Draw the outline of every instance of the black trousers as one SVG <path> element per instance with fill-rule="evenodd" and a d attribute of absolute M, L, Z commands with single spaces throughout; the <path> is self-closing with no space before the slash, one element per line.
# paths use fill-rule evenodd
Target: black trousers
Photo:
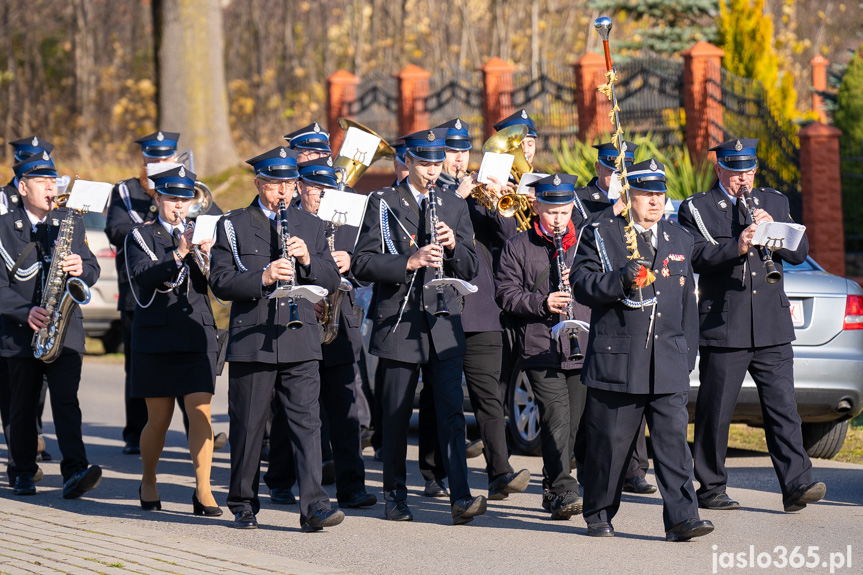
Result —
<path fill-rule="evenodd" d="M 356 399 L 355 364 L 349 363 L 320 369 L 321 390 L 319 400 L 322 425 L 321 441 L 322 461 L 334 459 L 338 501 L 346 500 L 354 492 L 365 488 L 364 464 L 361 453 L 360 425 Z M 287 420 L 284 410 L 275 409 L 270 438 L 270 461 L 264 480 L 269 488 L 291 488 L 296 480 Z M 325 439 L 323 430 L 325 425 L 329 428 Z"/>
<path fill-rule="evenodd" d="M 654 465 L 658 486 L 663 499 L 663 520 L 666 531 L 678 523 L 691 518 L 698 518 L 698 507 L 692 476 L 692 459 L 686 439 L 688 419 L 687 405 L 688 392 L 657 395 L 633 394 L 588 388 L 583 421 L 586 426 L 586 459 L 584 465 L 584 516 L 587 523 L 611 522 L 619 508 L 628 459 L 641 429 L 641 422 L 645 418 L 650 429 L 654 456 Z"/>
<path fill-rule="evenodd" d="M 576 441 L 576 436 L 584 408 L 586 389 L 580 382 L 580 370 L 563 370 L 551 368 L 528 368 L 524 370 L 530 382 L 537 402 L 540 414 L 540 434 L 544 472 L 544 484 L 553 494 L 561 494 L 567 491 L 578 491 L 578 482 L 572 477 L 570 464 Z"/>
<path fill-rule="evenodd" d="M 812 477 L 812 465 L 802 443 L 801 421 L 794 396 L 793 367 L 793 351 L 790 343 L 784 345 L 745 349 L 700 347 L 700 385 L 696 403 L 694 448 L 695 476 L 700 483 L 698 498 L 705 498 L 726 489 L 727 475 L 725 464 L 728 443 L 729 427 L 745 374 L 749 372 L 756 384 L 760 400 L 767 445 L 784 497 L 788 497 L 797 486 L 811 483 Z"/>
<path fill-rule="evenodd" d="M 467 477 L 467 467 L 465 451 L 465 420 L 462 407 L 463 397 L 461 378 L 463 366 L 462 357 L 440 360 L 432 347 L 428 363 L 420 365 L 382 358 L 382 395 L 383 483 L 384 495 L 387 500 L 399 501 L 407 498 L 406 474 L 407 437 L 414 397 L 421 368 L 424 385 L 431 389 L 435 407 L 438 436 L 445 469 L 450 481 L 450 497 L 452 502 L 470 495 Z"/>
<path fill-rule="evenodd" d="M 443 481 L 447 475 L 438 438 L 437 419 L 434 402 L 434 397 L 431 387 L 424 382 L 419 395 L 418 410 L 418 465 L 421 473 L 426 481 L 432 480 Z"/>
<path fill-rule="evenodd" d="M 62 458 L 60 467 L 64 482 L 77 473 L 86 469 L 89 464 L 87 458 L 81 430 L 82 417 L 77 395 L 82 369 L 82 355 L 75 353 L 61 354 L 53 363 L 46 363 L 34 358 L 7 358 L 10 390 L 10 403 L 9 444 L 14 474 L 34 474 L 37 469 L 36 459 L 37 451 L 37 429 L 35 424 L 43 381 L 47 380 L 56 435 Z"/>
<path fill-rule="evenodd" d="M 267 417 L 274 391 L 278 395 L 281 408 L 285 413 L 290 441 L 299 484 L 301 523 L 317 511 L 330 509 L 329 497 L 321 485 L 320 420 L 318 399 L 320 391 L 318 360 L 304 362 L 275 364 L 252 362 L 230 362 L 229 367 L 229 407 L 231 450 L 231 475 L 227 505 L 234 514 L 247 510 L 257 513 L 261 507 L 258 494 L 261 448 Z"/>
<path fill-rule="evenodd" d="M 122 432 L 123 440 L 136 445 L 140 443 L 140 435 L 148 419 L 146 403 L 145 399 L 131 397 L 131 375 L 132 371 L 131 364 L 132 353 L 131 342 L 134 311 L 130 310 L 121 310 L 121 317 L 122 332 L 124 348 L 124 358 L 125 380 L 124 386 L 125 408 L 125 425 Z"/>
<path fill-rule="evenodd" d="M 638 432 L 633 450 L 628 462 L 625 479 L 630 480 L 639 477 L 645 477 L 649 467 L 648 454 L 645 433 L 646 418 L 643 418 Z"/>

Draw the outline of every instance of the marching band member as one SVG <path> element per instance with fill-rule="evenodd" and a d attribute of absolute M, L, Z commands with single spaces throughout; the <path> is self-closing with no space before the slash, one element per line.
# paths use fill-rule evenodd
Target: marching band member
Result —
<path fill-rule="evenodd" d="M 321 408 L 323 461 L 333 461 L 337 498 L 340 508 L 356 508 L 372 506 L 377 502 L 377 497 L 365 491 L 365 471 L 361 451 L 361 434 L 357 396 L 363 392 L 356 385 L 356 364 L 362 344 L 360 332 L 360 321 L 354 313 L 352 290 L 345 293 L 338 309 L 331 313 L 338 313 L 338 330 L 333 341 L 322 346 L 323 358 L 320 365 L 321 387 L 319 401 Z M 276 412 L 273 419 L 269 464 L 265 479 L 274 502 L 291 498 L 290 488 L 294 481 L 293 463 L 286 431 L 280 428 L 286 424 L 283 414 Z M 339 188 L 331 158 L 321 158 L 298 164 L 299 178 L 300 209 L 316 216 L 323 193 Z M 327 230 L 327 237 L 333 234 L 333 256 L 341 274 L 349 274 L 351 256 L 357 232 L 356 226 L 342 225 Z M 323 301 L 315 305 L 319 317 L 323 311 Z"/>
<path fill-rule="evenodd" d="M 141 148 L 141 171 L 138 176 L 118 182 L 112 189 L 107 215 L 105 231 L 111 244 L 117 248 L 115 262 L 118 281 L 118 308 L 120 312 L 123 332 L 125 381 L 125 425 L 122 432 L 124 443 L 123 454 L 140 454 L 140 435 L 147 420 L 147 407 L 144 399 L 131 397 L 131 336 L 136 304 L 130 290 L 125 260 L 124 242 L 128 234 L 140 224 L 155 221 L 159 214 L 154 192 L 148 189 L 147 174 L 147 165 L 157 163 L 176 162 L 179 133 L 159 131 L 136 139 Z M 217 449 L 225 444 L 226 436 L 221 432 L 215 441 Z M 222 213 L 214 202 L 207 214 L 218 214 Z M 185 405 L 178 400 L 182 412 Z"/>
<path fill-rule="evenodd" d="M 124 249 L 131 291 L 137 303 L 132 328 L 131 352 L 132 358 L 131 397 L 145 399 L 147 408 L 147 422 L 141 434 L 140 445 L 143 471 L 139 495 L 141 508 L 148 510 L 161 510 L 156 479 L 156 470 L 172 418 L 175 398 L 183 397 L 189 422 L 188 442 L 196 479 L 196 488 L 192 496 L 194 514 L 214 516 L 223 514 L 212 494 L 210 481 L 213 447 L 210 406 L 215 387 L 217 353 L 218 349 L 214 319 L 208 295 L 207 278 L 194 259 L 192 242 L 193 227 L 185 225 L 185 217 L 194 197 L 195 174 L 180 166 L 153 176 L 158 210 L 157 220 L 150 225 L 136 226 L 125 241 Z M 209 253 L 212 240 L 206 240 L 197 247 L 203 255 Z"/>
<path fill-rule="evenodd" d="M 320 158 L 326 158 L 331 157 L 332 153 L 329 143 L 329 133 L 322 129 L 317 122 L 313 123 L 292 133 L 282 136 L 288 143 L 289 148 L 297 153 L 297 163 L 303 163 Z"/>
<path fill-rule="evenodd" d="M 769 188 L 752 188 L 757 168 L 757 138 L 728 141 L 715 147 L 717 183 L 711 190 L 693 195 L 681 204 L 678 221 L 695 237 L 693 268 L 699 274 L 700 379 L 695 418 L 695 475 L 700 483 L 698 494 L 700 507 L 711 509 L 737 509 L 740 505 L 726 494 L 727 474 L 725 466 L 730 421 L 747 370 L 754 380 L 761 400 L 767 444 L 782 491 L 784 511 L 798 511 L 826 496 L 826 484 L 812 481 L 812 465 L 803 445 L 801 423 L 794 397 L 792 342 L 795 336 L 782 276 L 782 261 L 797 265 L 805 260 L 809 245 L 805 235 L 796 250 L 779 249 L 764 258 L 751 241 L 758 224 L 775 221 L 791 222 L 788 199 L 781 193 Z M 751 200 L 752 215 L 747 206 L 747 194 Z M 771 265 L 775 277 L 766 277 Z"/>
<path fill-rule="evenodd" d="M 496 277 L 496 299 L 499 306 L 514 319 L 520 364 L 530 381 L 540 410 L 540 430 L 544 471 L 542 507 L 555 519 L 565 520 L 581 512 L 582 504 L 577 481 L 571 474 L 570 464 L 584 403 L 585 389 L 580 380 L 581 360 L 570 360 L 569 342 L 566 338 L 554 339 L 550 330 L 567 311 L 572 297 L 559 287 L 568 284 L 568 270 L 564 274 L 556 263 L 559 257 L 554 240 L 555 233 L 565 230 L 562 240 L 564 261 L 571 262 L 576 248 L 577 234 L 571 220 L 576 176 L 556 174 L 530 183 L 534 188 L 538 217 L 532 228 L 518 234 L 507 241 L 501 255 Z M 577 319 L 587 320 L 587 309 L 575 309 Z"/>
<path fill-rule="evenodd" d="M 98 486 L 102 473 L 101 468 L 88 462 L 82 437 L 80 409 L 77 396 L 84 350 L 84 333 L 80 308 L 65 319 L 68 323 L 61 353 L 53 362 L 47 363 L 34 357 L 32 345 L 34 332 L 46 326 L 51 319 L 41 304 L 50 265 L 65 209 L 53 210 L 57 174 L 54 164 L 46 150 L 15 164 L 14 169 L 23 208 L 0 216 L 0 249 L 3 253 L 8 273 L 0 274 L 0 315 L 4 316 L 0 329 L 0 355 L 6 359 L 10 390 L 10 454 L 14 464 L 12 470 L 15 476 L 14 495 L 31 495 L 36 493 L 34 477 L 38 470 L 36 463 L 37 445 L 36 413 L 43 379 L 47 380 L 58 443 L 62 456 L 63 498 L 74 499 Z M 80 221 L 71 240 L 70 252 L 62 263 L 63 271 L 91 286 L 98 280 L 100 272 L 98 262 L 86 245 L 83 225 Z"/>
<path fill-rule="evenodd" d="M 585 228 L 571 276 L 576 300 L 591 307 L 590 338 L 582 378 L 588 390 L 584 414 L 587 448 L 584 466 L 584 514 L 590 537 L 614 536 L 612 521 L 619 508 L 625 467 L 645 416 L 651 433 L 657 479 L 663 499 L 663 517 L 667 541 L 681 541 L 711 533 L 713 524 L 700 519 L 692 477 L 692 461 L 687 442 L 689 372 L 693 369 L 697 348 L 697 317 L 692 267 L 692 237 L 677 225 L 663 220 L 666 189 L 664 167 L 653 159 L 630 166 L 627 179 L 630 186 L 632 220 L 642 260 L 632 260 L 623 235 L 627 221 L 621 216 L 601 220 Z M 645 286 L 642 277 L 648 268 L 655 268 L 656 281 Z"/>
<path fill-rule="evenodd" d="M 315 531 L 342 523 L 343 511 L 332 509 L 327 494 L 321 486 L 321 447 L 318 397 L 320 393 L 319 362 L 322 358 L 319 328 L 312 303 L 306 298 L 269 298 L 280 282 L 290 285 L 317 285 L 331 292 L 339 286 L 338 269 L 328 249 L 321 220 L 290 205 L 298 176 L 295 154 L 282 146 L 248 160 L 256 172 L 254 181 L 258 194 L 248 207 L 232 212 L 220 220 L 218 238 L 211 255 L 211 288 L 217 297 L 232 301 L 227 358 L 229 366 L 229 406 L 231 449 L 231 479 L 227 502 L 237 528 L 257 528 L 256 514 L 260 507 L 258 488 L 262 437 L 274 390 L 287 417 L 297 471 L 300 496 L 300 523 L 303 531 Z M 281 202 L 286 205 L 287 227 L 282 227 L 278 221 Z M 289 321 L 296 321 L 301 325 L 288 327 Z"/>
<path fill-rule="evenodd" d="M 407 504 L 406 467 L 407 433 L 418 376 L 421 369 L 424 384 L 432 387 L 444 465 L 450 481 L 451 515 L 454 524 L 466 523 L 487 510 L 484 496 L 472 497 L 468 484 L 465 450 L 465 423 L 461 382 L 465 344 L 455 289 L 449 286 L 438 289 L 425 287 L 441 267 L 445 276 L 469 280 L 477 274 L 477 261 L 466 203 L 456 195 L 432 189 L 438 177 L 445 154 L 445 130 L 422 130 L 404 137 L 407 151 L 405 161 L 410 175 L 395 188 L 384 188 L 371 195 L 352 264 L 352 271 L 359 281 L 376 282 L 369 316 L 374 320 L 369 353 L 380 357 L 382 405 L 383 478 L 387 520 L 408 521 L 414 518 Z M 432 212 L 437 216 L 437 226 L 432 230 Z M 436 195 L 435 204 L 428 203 Z"/>

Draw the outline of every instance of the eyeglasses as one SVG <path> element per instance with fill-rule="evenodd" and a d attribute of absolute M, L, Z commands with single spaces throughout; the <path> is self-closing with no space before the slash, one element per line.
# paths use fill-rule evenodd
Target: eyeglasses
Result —
<path fill-rule="evenodd" d="M 282 181 L 259 179 L 263 188 L 269 191 L 277 190 L 283 187 L 288 190 L 292 190 L 296 189 L 296 180 L 280 180 Z"/>

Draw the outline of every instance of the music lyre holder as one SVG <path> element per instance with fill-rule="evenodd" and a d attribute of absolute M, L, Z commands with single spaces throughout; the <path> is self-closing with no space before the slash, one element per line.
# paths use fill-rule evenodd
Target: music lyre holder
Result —
<path fill-rule="evenodd" d="M 278 299 L 282 298 L 305 299 L 314 304 L 323 299 L 328 295 L 328 290 L 322 287 L 313 285 L 300 285 L 296 286 L 284 285 L 276 288 L 268 297 L 268 299 Z"/>

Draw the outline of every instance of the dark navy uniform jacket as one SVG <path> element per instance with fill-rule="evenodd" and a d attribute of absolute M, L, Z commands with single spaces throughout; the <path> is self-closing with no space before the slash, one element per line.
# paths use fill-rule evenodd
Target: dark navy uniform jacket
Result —
<path fill-rule="evenodd" d="M 556 369 L 579 369 L 584 361 L 568 361 L 569 349 L 569 337 L 563 337 L 558 340 L 552 337 L 551 328 L 565 318 L 562 314 L 550 313 L 543 302 L 550 293 L 559 291 L 560 280 L 554 243 L 538 234 L 534 226 L 508 240 L 503 249 L 496 275 L 496 300 L 501 309 L 510 315 L 518 337 L 521 368 L 534 367 L 548 367 Z M 575 318 L 584 321 L 588 320 L 589 310 L 574 301 Z M 567 250 L 565 262 L 572 263 L 575 252 L 575 244 Z M 544 273 L 548 269 L 547 279 L 537 285 L 536 291 L 530 291 Z M 581 347 L 587 343 L 582 333 L 579 342 Z"/>
<path fill-rule="evenodd" d="M 183 260 L 187 267 L 178 267 L 173 254 L 174 247 L 173 240 L 158 220 L 152 224 L 140 226 L 130 234 L 127 245 L 128 251 L 126 255 L 134 289 L 141 303 L 146 305 L 156 290 L 160 290 L 147 308 L 136 307 L 132 329 L 132 346 L 135 351 L 147 353 L 197 352 L 217 352 L 215 323 L 208 294 L 207 280 L 195 262 L 192 252 Z M 165 282 L 175 283 L 184 269 L 185 280 L 172 290 Z M 155 262 L 139 243 L 139 239 L 156 258 Z"/>
<path fill-rule="evenodd" d="M 699 274 L 699 299 L 700 345 L 733 348 L 763 347 L 788 343 L 795 339 L 789 301 L 784 290 L 784 278 L 775 284 L 768 284 L 765 280 L 766 272 L 757 249 L 753 246 L 746 255 L 738 255 L 738 238 L 746 226 L 737 208 L 717 185 L 709 191 L 695 194 L 681 204 L 677 219 L 695 238 L 693 265 L 695 272 Z M 751 191 L 755 207 L 766 210 L 776 222 L 791 222 L 788 199 L 778 191 L 768 188 L 757 188 Z M 795 251 L 785 249 L 774 251 L 773 258 L 777 270 L 782 271 L 782 261 L 797 265 L 804 261 L 808 252 L 808 241 L 805 236 Z"/>
<path fill-rule="evenodd" d="M 136 304 L 129 290 L 129 281 L 125 264 L 124 241 L 131 230 L 140 224 L 156 220 L 158 215 L 158 209 L 154 199 L 143 186 L 138 178 L 132 178 L 116 183 L 112 190 L 107 213 L 107 218 L 105 231 L 111 243 L 117 250 L 115 262 L 118 280 L 118 310 L 130 311 L 135 309 Z M 222 213 L 214 201 L 207 213 L 209 215 L 217 215 Z"/>
<path fill-rule="evenodd" d="M 27 320 L 31 308 L 41 305 L 43 284 L 50 267 L 50 261 L 40 261 L 40 252 L 45 250 L 45 257 L 49 257 L 59 232 L 59 227 L 68 210 L 61 208 L 49 213 L 46 219 L 48 225 L 43 245 L 31 250 L 13 277 L 10 273 L 23 250 L 31 241 L 31 225 L 23 208 L 0 216 L 0 254 L 6 267 L 0 274 L 0 357 L 33 357 L 32 342 L 34 332 L 29 326 Z M 83 273 L 79 278 L 89 286 L 95 284 L 100 275 L 100 266 L 86 244 L 83 217 L 76 215 L 77 224 L 70 252 L 81 256 L 83 263 Z M 80 306 L 75 306 L 74 316 L 70 318 L 64 340 L 62 353 L 84 353 L 84 333 Z M 37 270 L 41 266 L 41 270 L 27 275 L 28 270 Z"/>
<path fill-rule="evenodd" d="M 362 343 L 360 330 L 362 318 L 361 311 L 359 316 L 354 312 L 355 293 L 352 289 L 343 296 L 340 307 L 339 326 L 336 338 L 330 343 L 322 346 L 323 359 L 322 366 L 327 367 L 351 363 L 359 359 Z M 357 227 L 353 226 L 343 225 L 337 228 L 334 240 L 335 251 L 345 251 L 352 255 L 357 234 Z M 359 285 L 349 270 L 346 276 L 351 281 L 355 288 Z"/>
<path fill-rule="evenodd" d="M 255 198 L 249 207 L 232 211 L 221 219 L 217 228 L 217 240 L 212 250 L 210 284 L 214 295 L 220 299 L 232 301 L 226 361 L 258 362 L 271 364 L 321 360 L 320 329 L 312 303 L 305 299 L 297 300 L 299 318 L 304 324 L 301 328 L 292 330 L 286 327 L 289 320 L 289 305 L 286 298 L 266 299 L 276 286 L 264 286 L 262 280 L 264 268 L 282 255 L 275 221 L 267 219 Z M 331 292 L 338 287 L 339 278 L 338 269 L 329 251 L 324 234 L 324 222 L 317 217 L 289 205 L 287 212 L 289 233 L 303 239 L 307 245 L 311 260 L 308 266 L 297 265 L 295 278 L 298 285 L 318 285 Z M 235 242 L 231 242 L 229 230 L 233 230 Z"/>
<path fill-rule="evenodd" d="M 418 268 L 412 288 L 408 291 L 413 273 L 406 270 L 408 258 L 429 241 L 428 209 L 423 222 L 417 214 L 419 210 L 406 179 L 396 188 L 385 188 L 373 193 L 370 198 L 352 263 L 352 271 L 358 280 L 375 283 L 368 317 L 374 320 L 369 351 L 375 356 L 411 363 L 427 363 L 430 353 L 429 336 L 433 341 L 438 359 L 447 359 L 464 355 L 466 348 L 461 317 L 461 302 L 454 288 L 443 288 L 450 316 L 435 317 L 437 293 L 436 289 L 424 289 L 424 284 L 435 278 L 435 268 Z M 439 220 L 445 223 L 455 232 L 456 246 L 452 253 L 444 253 L 444 276 L 470 281 L 477 275 L 478 263 L 466 201 L 454 193 L 438 190 L 436 212 Z M 389 207 L 387 233 L 397 253 L 392 253 L 384 241 L 381 225 L 382 204 Z M 406 294 L 407 302 L 398 330 L 392 332 Z"/>
<path fill-rule="evenodd" d="M 11 212 L 18 209 L 23 209 L 23 205 L 20 199 L 17 187 L 14 184 L 14 179 L 4 186 L 0 186 L 0 204 L 5 205 L 8 212 Z"/>
<path fill-rule="evenodd" d="M 657 281 L 639 291 L 635 289 L 624 290 L 618 271 L 627 264 L 629 254 L 623 236 L 626 220 L 618 215 L 595 223 L 585 229 L 571 276 L 575 296 L 579 302 L 591 308 L 590 335 L 581 382 L 591 388 L 638 394 L 666 394 L 689 390 L 689 372 L 694 369 L 698 342 L 697 313 L 692 263 L 694 241 L 688 232 L 672 222 L 663 220 L 658 222 L 657 251 L 653 266 Z M 652 309 L 628 307 L 624 301 L 636 302 L 656 297 L 655 325 L 650 329 Z M 639 237 L 639 251 L 643 257 L 647 252 L 646 245 Z M 604 257 L 600 245 L 606 249 Z"/>
<path fill-rule="evenodd" d="M 576 200 L 572 214 L 572 220 L 577 229 L 598 220 L 603 217 L 614 217 L 612 212 L 608 211 L 613 206 L 613 202 L 609 200 L 607 196 L 596 184 L 598 178 L 594 177 L 586 186 L 575 189 Z"/>

